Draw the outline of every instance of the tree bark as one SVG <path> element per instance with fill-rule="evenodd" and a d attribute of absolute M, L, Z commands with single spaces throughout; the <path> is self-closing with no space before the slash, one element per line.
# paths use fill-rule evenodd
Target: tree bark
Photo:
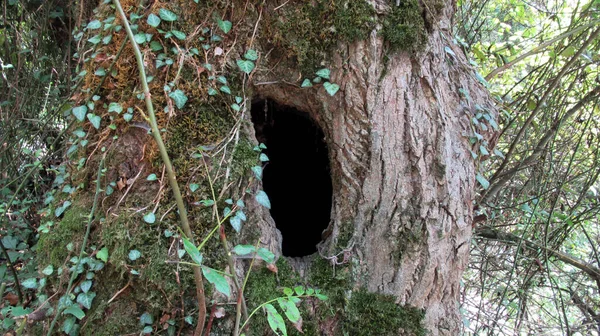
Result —
<path fill-rule="evenodd" d="M 468 66 L 462 51 L 451 43 L 450 19 L 454 9 L 449 1 L 438 22 L 429 30 L 429 41 L 425 51 L 415 54 L 389 51 L 377 30 L 373 30 L 366 41 L 338 45 L 332 69 L 332 82 L 340 83 L 340 91 L 331 98 L 323 88 L 316 90 L 301 89 L 285 84 L 259 85 L 279 79 L 271 77 L 256 78 L 258 95 L 309 113 L 324 130 L 330 154 L 334 189 L 330 234 L 320 245 L 320 255 L 335 263 L 346 263 L 352 258 L 359 262 L 359 273 L 367 275 L 356 281 L 373 292 L 395 295 L 397 303 L 425 309 L 425 325 L 432 335 L 458 335 L 461 321 L 458 314 L 460 280 L 469 255 L 476 169 L 476 164 L 470 153 L 470 122 L 477 104 L 493 110 L 486 89 L 476 80 L 474 70 Z M 277 74 L 290 73 L 290 68 L 273 70 Z M 460 88 L 468 91 L 470 100 L 461 95 Z"/>

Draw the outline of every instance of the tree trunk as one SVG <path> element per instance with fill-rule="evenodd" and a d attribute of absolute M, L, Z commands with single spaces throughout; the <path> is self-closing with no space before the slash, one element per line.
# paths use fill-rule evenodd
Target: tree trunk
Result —
<path fill-rule="evenodd" d="M 363 307 L 381 303 L 384 315 L 393 307 L 413 307 L 424 312 L 423 327 L 433 335 L 458 335 L 461 321 L 458 313 L 460 280 L 468 258 L 475 186 L 476 162 L 471 152 L 472 121 L 477 109 L 488 109 L 492 119 L 496 116 L 486 91 L 478 81 L 460 49 L 452 44 L 451 23 L 455 5 L 449 1 L 404 2 L 398 8 L 405 10 L 411 3 L 416 6 L 421 31 L 405 33 L 411 45 L 396 46 L 389 28 L 416 26 L 403 16 L 398 23 L 388 19 L 397 11 L 395 2 L 371 1 L 366 11 L 373 20 L 352 22 L 341 33 L 339 24 L 357 17 L 336 17 L 331 26 L 322 26 L 317 37 L 303 39 L 312 43 L 335 31 L 333 48 L 311 53 L 313 57 L 321 54 L 331 72 L 330 82 L 339 84 L 340 90 L 332 97 L 321 84 L 301 89 L 301 78 L 312 78 L 320 63 L 315 59 L 301 59 L 293 39 L 305 32 L 290 30 L 282 37 L 279 28 L 305 14 L 306 8 L 302 1 L 268 3 L 263 6 L 243 2 L 221 10 L 222 16 L 234 22 L 233 31 L 247 32 L 248 40 L 241 43 L 228 40 L 225 57 L 232 57 L 225 74 L 239 72 L 233 60 L 242 56 L 246 47 L 259 50 L 257 69 L 240 84 L 239 92 L 249 99 L 268 99 L 308 114 L 323 130 L 329 154 L 333 191 L 330 223 L 318 248 L 318 257 L 287 260 L 298 272 L 293 281 L 338 292 L 339 296 L 330 303 L 336 313 L 323 318 L 309 308 L 304 318 L 306 327 L 311 321 L 314 334 L 333 335 L 348 333 L 353 335 L 422 334 L 422 330 L 398 323 L 380 330 L 376 321 L 370 326 L 352 318 L 351 309 L 368 315 L 374 311 Z M 151 167 L 156 153 L 150 137 L 140 125 L 124 129 L 118 140 L 107 140 L 106 147 L 116 153 L 107 157 L 108 181 L 134 181 L 131 190 L 124 188 L 102 202 L 108 220 L 93 238 L 97 246 L 107 246 L 112 254 L 106 274 L 113 277 L 114 285 L 104 285 L 105 298 L 98 296 L 99 306 L 92 323 L 112 323 L 113 312 L 141 314 L 138 302 L 153 310 L 171 309 L 170 316 L 179 316 L 178 305 L 193 307 L 182 295 L 193 286 L 191 271 L 164 264 L 164 259 L 172 259 L 175 243 L 160 236 L 158 243 L 149 242 L 156 228 L 132 224 L 127 217 L 137 215 L 130 208 L 147 206 L 154 199 L 162 200 L 161 210 L 169 214 L 161 225 L 177 232 L 165 222 L 175 219 L 163 190 L 144 179 L 152 172 L 160 177 L 161 169 Z M 163 126 L 169 130 L 165 136 L 181 185 L 202 184 L 196 196 L 188 191 L 187 198 L 198 241 L 213 227 L 203 224 L 211 219 L 210 209 L 197 209 L 198 201 L 210 195 L 202 165 L 185 163 L 195 145 L 218 142 L 219 138 L 231 134 L 215 128 L 230 125 L 212 110 L 202 110 L 199 102 L 196 109 L 185 110 Z M 258 233 L 261 244 L 280 255 L 282 238 L 267 210 L 246 196 L 248 221 L 239 238 L 229 233 L 231 241 L 254 245 Z M 263 189 L 248 170 L 238 176 L 215 159 L 209 163 L 211 175 L 229 177 L 220 187 L 234 181 L 232 194 L 242 198 L 248 185 L 254 190 Z M 109 80 L 104 93 L 114 100 L 135 99 L 111 90 L 134 85 L 133 59 L 127 46 L 118 63 L 132 70 L 129 75 Z M 124 256 L 133 247 L 142 251 L 142 258 L 153 254 L 139 279 L 145 286 L 130 286 L 122 270 L 135 268 Z M 185 5 L 169 7 L 194 27 L 202 27 L 218 6 L 198 10 L 201 20 L 188 0 Z M 155 58 L 147 49 L 149 75 L 156 76 L 152 96 L 159 108 L 167 104 L 163 88 L 165 71 L 152 68 Z M 273 277 L 252 286 L 252 279 L 263 273 L 253 271 L 245 294 L 251 309 L 261 303 L 256 292 Z M 343 275 L 343 288 L 336 282 L 328 288 L 315 273 L 315 268 L 324 261 L 327 275 L 337 281 Z M 253 127 L 244 127 L 233 143 L 238 147 L 247 139 L 257 145 Z M 342 39 L 339 35 L 362 24 L 372 26 L 358 38 Z M 218 105 L 212 98 L 191 95 L 194 87 L 188 86 L 188 106 L 196 100 Z M 357 10 L 348 1 L 329 14 Z M 213 330 L 231 330 L 231 324 L 211 321 Z M 187 81 L 186 70 L 194 76 L 197 70 L 195 62 L 193 67 L 185 67 L 180 81 Z M 248 262 L 240 258 L 235 266 L 241 277 Z M 285 284 L 280 263 L 276 286 Z M 251 123 L 250 112 L 243 109 L 241 119 Z M 112 43 L 118 47 L 125 35 L 115 35 Z M 51 255 L 47 242 L 40 251 L 41 256 Z M 115 293 L 124 296 L 121 300 L 107 302 Z M 359 319 L 375 320 L 385 317 L 365 315 Z M 126 322 L 120 333 L 135 327 L 135 314 L 133 327 Z M 326 6 L 330 1 L 315 1 L 314 6 Z M 160 296 L 147 293 L 163 291 L 168 303 Z M 178 69 L 174 67 L 167 72 L 174 79 Z M 312 18 L 312 24 L 320 24 L 323 17 Z M 157 13 L 159 5 L 155 4 L 150 10 Z M 357 303 L 359 297 L 367 298 L 367 302 Z M 297 53 L 292 57 L 285 53 L 290 50 Z M 97 176 L 83 176 L 89 182 Z M 45 239 L 51 243 L 61 238 Z M 385 318 L 402 318 L 392 314 Z M 190 6 L 189 13 L 180 9 Z"/>

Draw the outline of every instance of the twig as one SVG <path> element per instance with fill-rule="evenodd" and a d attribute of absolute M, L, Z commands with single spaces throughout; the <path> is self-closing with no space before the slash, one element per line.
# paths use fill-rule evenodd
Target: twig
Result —
<path fill-rule="evenodd" d="M 112 296 L 107 302 L 107 304 L 109 304 L 113 301 L 124 291 L 129 287 L 131 283 L 131 279 L 130 279 L 125 286 Z"/>
<path fill-rule="evenodd" d="M 123 10 L 119 0 L 112 0 L 120 16 L 134 51 L 138 67 L 139 75 L 144 92 L 145 101 L 152 129 L 152 134 L 158 146 L 161 156 L 166 168 L 168 177 L 178 208 L 182 228 L 188 239 L 193 243 L 193 233 L 190 227 L 185 206 L 175 174 L 168 153 L 161 137 L 161 133 L 158 127 L 149 88 L 147 82 L 142 56 L 133 34 L 126 15 Z M 200 336 L 203 330 L 206 317 L 206 305 L 203 281 L 203 277 L 199 266 L 193 267 L 197 294 L 199 310 L 198 323 L 195 331 L 195 335 Z"/>

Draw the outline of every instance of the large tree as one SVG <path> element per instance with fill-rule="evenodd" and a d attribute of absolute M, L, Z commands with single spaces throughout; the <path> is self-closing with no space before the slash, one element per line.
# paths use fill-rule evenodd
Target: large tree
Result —
<path fill-rule="evenodd" d="M 306 333 L 333 335 L 423 334 L 425 328 L 433 335 L 457 335 L 461 321 L 458 311 L 459 283 L 468 258 L 476 182 L 488 183 L 478 172 L 478 158 L 490 152 L 497 114 L 483 86 L 454 41 L 450 32 L 455 5 L 452 1 L 433 0 L 423 1 L 228 1 L 208 2 L 184 0 L 143 4 L 128 0 L 121 3 L 132 25 L 135 46 L 140 49 L 150 94 L 144 94 L 133 46 L 113 3 L 100 4 L 84 30 L 78 35 L 82 85 L 73 97 L 71 139 L 66 144 L 67 169 L 58 175 L 74 188 L 56 195 L 51 215 L 63 218 L 41 237 L 38 249 L 40 268 L 69 266 L 87 234 L 81 218 L 96 210 L 85 252 L 107 263 L 102 270 L 92 261 L 87 267 L 96 272 L 93 302 L 80 331 L 93 334 L 120 334 L 136 332 L 140 313 L 148 312 L 155 317 L 155 328 L 184 328 L 183 317 L 201 315 L 205 304 L 209 306 L 206 327 L 218 334 L 231 333 L 236 314 L 224 297 L 209 289 L 195 291 L 191 267 L 177 262 L 177 249 L 182 250 L 175 197 L 157 146 L 151 134 L 147 99 L 156 110 L 158 126 L 183 194 L 193 236 L 182 230 L 196 245 L 215 232 L 216 222 L 228 217 L 227 207 L 243 211 L 246 222 L 235 216 L 233 227 L 243 223 L 239 235 L 229 224 L 214 238 L 209 238 L 201 250 L 206 265 L 238 275 L 232 283 L 232 301 L 240 297 L 236 288 L 243 282 L 250 260 L 232 257 L 227 249 L 236 244 L 259 245 L 272 251 L 280 260 L 269 270 L 256 267 L 251 271 L 243 299 L 249 310 L 276 296 L 278 286 L 304 285 L 322 289 L 331 299 L 325 303 L 308 300 L 300 305 Z M 252 127 L 251 104 L 268 98 L 272 105 L 292 107 L 321 127 L 328 150 L 332 187 L 331 218 L 315 256 L 289 260 L 281 255 L 282 238 L 262 196 L 257 146 L 260 129 Z M 67 278 L 50 278 L 49 292 L 65 293 Z M 266 322 L 253 316 L 248 325 L 257 335 Z M 312 210 L 311 198 L 296 206 L 299 212 Z M 206 296 L 206 302 L 197 307 L 197 297 Z M 142 323 L 153 323 L 145 314 Z M 225 307 L 225 319 L 217 312 Z"/>

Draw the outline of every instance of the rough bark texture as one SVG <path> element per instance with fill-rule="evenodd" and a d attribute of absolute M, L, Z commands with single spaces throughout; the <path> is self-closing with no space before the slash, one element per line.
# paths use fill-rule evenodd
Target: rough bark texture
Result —
<path fill-rule="evenodd" d="M 425 51 L 414 55 L 404 52 L 390 53 L 377 31 L 373 31 L 367 40 L 339 46 L 334 56 L 332 81 L 340 84 L 340 92 L 331 98 L 323 88 L 316 90 L 298 89 L 286 84 L 256 85 L 258 95 L 309 112 L 325 131 L 330 152 L 334 189 L 334 198 L 330 234 L 320 247 L 321 254 L 334 262 L 341 263 L 356 258 L 365 277 L 358 281 L 372 291 L 396 296 L 399 303 L 426 309 L 425 326 L 434 335 L 458 335 L 460 319 L 458 315 L 460 278 L 467 263 L 473 209 L 472 202 L 475 185 L 476 166 L 469 150 L 470 121 L 475 105 L 489 106 L 486 90 L 475 80 L 474 71 L 467 66 L 462 52 L 451 44 L 450 18 L 454 9 L 449 3 L 439 20 L 429 32 L 429 41 Z M 460 88 L 469 90 L 471 101 L 461 96 Z M 260 78 L 257 82 L 273 80 L 279 78 Z M 449 45 L 456 55 L 444 50 Z M 277 73 L 289 73 L 289 69 L 280 69 Z"/>

